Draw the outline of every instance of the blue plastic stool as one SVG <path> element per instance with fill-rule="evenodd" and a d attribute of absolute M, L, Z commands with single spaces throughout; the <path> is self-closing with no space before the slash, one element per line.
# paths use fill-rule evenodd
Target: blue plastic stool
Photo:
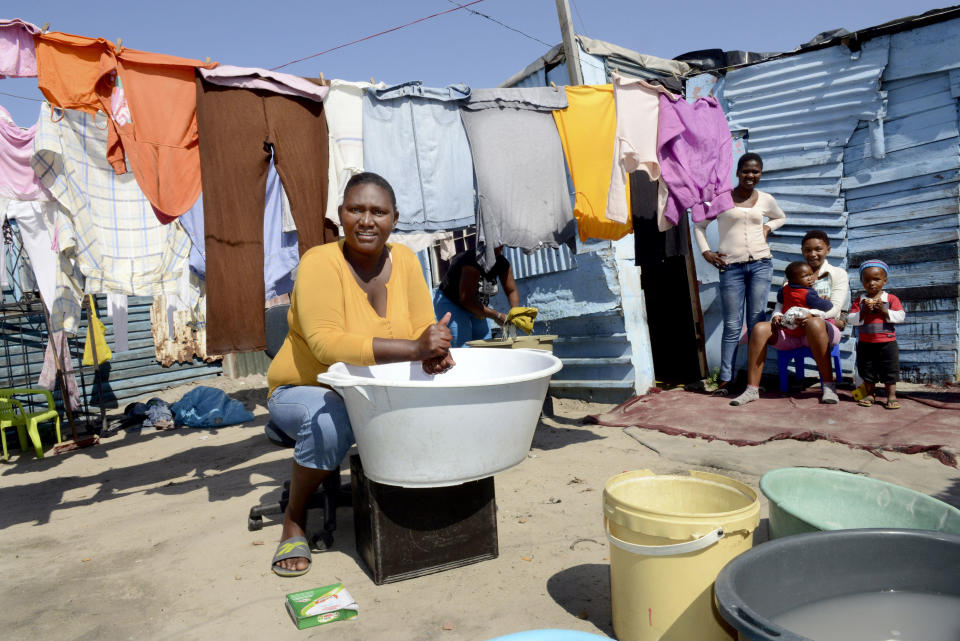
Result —
<path fill-rule="evenodd" d="M 813 358 L 810 348 L 806 346 L 787 351 L 778 351 L 778 368 L 780 392 L 784 394 L 788 393 L 789 388 L 788 369 L 790 363 L 794 360 L 794 377 L 802 382 L 805 358 Z M 843 382 L 839 348 L 839 344 L 833 346 L 830 352 L 833 363 L 835 382 Z"/>
<path fill-rule="evenodd" d="M 589 633 L 577 631 L 554 629 L 542 629 L 540 630 L 531 630 L 505 635 L 488 640 L 491 641 L 609 641 L 609 637 L 596 635 Z"/>

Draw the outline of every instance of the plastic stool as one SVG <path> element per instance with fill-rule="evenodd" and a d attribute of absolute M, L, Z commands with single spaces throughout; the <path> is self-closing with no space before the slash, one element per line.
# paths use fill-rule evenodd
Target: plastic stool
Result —
<path fill-rule="evenodd" d="M 809 347 L 804 346 L 796 349 L 785 351 L 778 351 L 778 368 L 780 392 L 784 394 L 788 393 L 789 388 L 788 369 L 790 363 L 794 360 L 794 377 L 802 382 L 803 378 L 804 364 L 806 358 L 814 358 Z M 832 357 L 835 382 L 843 382 L 839 348 L 839 343 L 831 348 L 830 355 Z"/>
<path fill-rule="evenodd" d="M 44 389 L 0 389 L 0 440 L 2 444 L 3 460 L 9 460 L 5 431 L 7 427 L 16 427 L 21 452 L 27 452 L 27 436 L 32 443 L 38 460 L 43 458 L 43 449 L 39 433 L 39 423 L 49 421 L 55 421 L 56 444 L 62 442 L 59 415 L 56 409 L 51 391 Z M 21 402 L 14 398 L 14 395 L 30 396 L 41 395 L 46 398 L 46 408 L 40 411 L 30 412 L 26 411 Z"/>

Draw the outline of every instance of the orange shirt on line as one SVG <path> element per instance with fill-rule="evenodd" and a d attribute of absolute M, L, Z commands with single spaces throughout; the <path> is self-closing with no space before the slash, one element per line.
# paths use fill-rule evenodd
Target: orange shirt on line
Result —
<path fill-rule="evenodd" d="M 568 108 L 553 111 L 576 194 L 574 212 L 581 241 L 595 239 L 618 240 L 632 231 L 632 221 L 629 216 L 624 224 L 612 221 L 605 217 L 614 159 L 614 147 L 616 132 L 616 112 L 612 84 L 591 86 L 567 86 Z M 630 205 L 629 180 L 625 192 L 627 211 Z"/>
<path fill-rule="evenodd" d="M 154 207 L 168 216 L 180 216 L 194 204 L 201 191 L 200 166 L 196 112 L 195 67 L 213 68 L 219 64 L 117 47 L 107 40 L 57 32 L 35 35 L 39 88 L 53 106 L 95 114 L 99 110 L 109 114 L 108 160 L 117 174 L 126 173 L 128 161 L 142 191 Z M 133 120 L 116 119 L 110 104 L 118 76 Z"/>

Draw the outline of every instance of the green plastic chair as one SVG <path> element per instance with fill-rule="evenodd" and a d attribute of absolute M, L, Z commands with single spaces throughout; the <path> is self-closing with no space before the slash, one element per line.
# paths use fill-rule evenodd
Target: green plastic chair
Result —
<path fill-rule="evenodd" d="M 57 443 L 61 443 L 60 419 L 55 407 L 52 394 L 49 390 L 39 389 L 0 389 L 0 439 L 2 446 L 4 460 L 9 460 L 6 438 L 6 428 L 11 427 L 16 427 L 21 451 L 26 452 L 28 435 L 34 447 L 37 458 L 43 458 L 43 450 L 39 434 L 38 426 L 42 422 L 54 420 Z M 47 409 L 36 412 L 27 412 L 23 407 L 22 403 L 14 398 L 17 395 L 44 395 L 47 400 Z"/>

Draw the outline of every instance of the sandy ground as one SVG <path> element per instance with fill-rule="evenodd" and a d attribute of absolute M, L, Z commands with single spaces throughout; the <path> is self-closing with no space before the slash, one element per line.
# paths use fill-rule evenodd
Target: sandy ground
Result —
<path fill-rule="evenodd" d="M 280 483 L 288 477 L 290 451 L 273 447 L 263 435 L 265 387 L 264 377 L 209 380 L 256 410 L 252 424 L 212 430 L 118 431 L 93 448 L 38 460 L 26 454 L 0 467 L 0 528 L 2 532 L 0 626 L 3 639 L 290 639 L 479 641 L 529 628 L 567 628 L 612 636 L 607 547 L 600 517 L 604 481 L 620 471 L 648 468 L 662 474 L 694 469 L 717 471 L 756 486 L 761 475 L 772 468 L 794 465 L 833 467 L 896 482 L 960 505 L 960 472 L 922 455 L 889 455 L 889 461 L 833 443 L 782 441 L 746 448 L 638 430 L 581 425 L 579 418 L 611 406 L 556 400 L 556 417 L 540 422 L 528 460 L 496 477 L 499 558 L 386 586 L 375 585 L 356 554 L 351 509 L 340 509 L 334 550 L 314 556 L 313 569 L 302 578 L 280 579 L 268 567 L 280 532 L 278 523 L 252 533 L 245 527 L 250 506 L 278 496 Z M 342 581 L 360 604 L 359 618 L 298 632 L 283 608 L 285 593 Z M 171 401 L 182 397 L 188 386 L 157 394 Z"/>

